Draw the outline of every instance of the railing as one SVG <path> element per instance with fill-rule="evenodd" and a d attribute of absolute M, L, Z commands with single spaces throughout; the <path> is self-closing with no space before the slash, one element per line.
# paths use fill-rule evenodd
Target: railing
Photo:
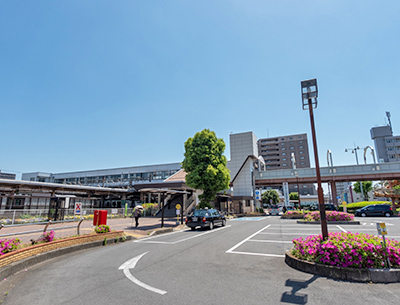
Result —
<path fill-rule="evenodd" d="M 75 220 L 57 221 L 52 222 L 51 220 L 47 222 L 25 224 L 7 225 L 6 226 L 2 224 L 0 227 L 0 230 L 4 228 L 21 227 L 31 225 L 29 226 L 36 225 L 43 225 L 45 226 L 43 230 L 35 230 L 19 232 L 4 234 L 0 235 L 0 238 L 3 237 L 11 236 L 28 234 L 40 232 L 46 232 L 47 228 L 51 225 L 62 223 L 75 222 Z M 77 235 L 80 235 L 79 229 L 83 219 L 79 220 L 78 224 L 73 226 L 68 226 L 52 228 L 52 230 L 59 230 L 73 228 L 77 227 Z"/>

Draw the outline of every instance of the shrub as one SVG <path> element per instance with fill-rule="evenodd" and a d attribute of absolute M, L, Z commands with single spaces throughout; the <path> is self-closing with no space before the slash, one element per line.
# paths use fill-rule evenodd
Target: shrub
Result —
<path fill-rule="evenodd" d="M 323 264 L 340 267 L 365 268 L 385 268 L 385 255 L 387 255 L 393 268 L 400 268 L 400 242 L 388 239 L 386 251 L 382 246 L 380 237 L 361 233 L 341 232 L 333 232 L 328 234 L 328 239 L 324 242 L 321 235 L 313 235 L 306 238 L 293 239 L 294 246 L 291 253 L 297 258 Z"/>
<path fill-rule="evenodd" d="M 369 205 L 376 204 L 390 204 L 390 202 L 388 201 L 361 201 L 363 202 L 350 203 L 346 206 L 348 211 L 350 210 L 354 210 L 362 208 Z M 340 211 L 343 211 L 343 205 L 340 205 L 339 208 Z"/>
<path fill-rule="evenodd" d="M 99 225 L 101 226 L 97 226 L 95 229 L 95 232 L 98 233 L 105 233 L 110 232 L 110 227 L 107 225 Z"/>
<path fill-rule="evenodd" d="M 304 210 L 290 210 L 292 211 L 287 211 L 283 214 L 286 215 L 294 216 L 297 215 L 303 215 L 305 213 Z"/>
<path fill-rule="evenodd" d="M 53 230 L 49 232 L 43 232 L 42 237 L 36 241 L 39 243 L 42 242 L 50 242 L 54 240 L 55 233 Z"/>
<path fill-rule="evenodd" d="M 326 211 L 326 220 L 329 221 L 350 221 L 354 220 L 354 215 L 348 213 L 333 211 Z M 314 212 L 307 212 L 304 218 L 305 221 L 320 221 L 320 214 L 319 210 Z"/>
<path fill-rule="evenodd" d="M 6 253 L 17 250 L 18 246 L 21 242 L 22 241 L 18 238 L 14 238 L 12 239 L 4 239 L 0 240 L 0 255 L 4 255 Z"/>

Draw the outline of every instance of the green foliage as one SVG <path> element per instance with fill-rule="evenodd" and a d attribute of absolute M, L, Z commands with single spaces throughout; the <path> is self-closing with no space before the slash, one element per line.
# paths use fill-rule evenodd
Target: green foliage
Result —
<path fill-rule="evenodd" d="M 274 190 L 270 189 L 268 190 L 262 194 L 261 199 L 262 197 L 262 203 L 265 204 L 271 204 L 271 201 L 269 200 L 272 200 L 272 204 L 278 204 L 279 202 L 279 194 Z"/>
<path fill-rule="evenodd" d="M 22 214 L 18 217 L 21 219 L 30 219 L 32 216 L 28 213 L 24 214 Z"/>
<path fill-rule="evenodd" d="M 217 193 L 229 188 L 230 175 L 227 166 L 227 159 L 223 154 L 225 147 L 223 139 L 217 138 L 215 132 L 205 128 L 202 132 L 197 132 L 193 138 L 189 138 L 184 144 L 185 148 L 184 159 L 182 163 L 183 168 L 186 172 L 186 184 L 191 187 L 197 189 L 202 190 L 203 194 L 198 197 L 201 201 L 200 206 L 205 207 L 213 207 L 209 204 L 214 200 Z"/>
<path fill-rule="evenodd" d="M 110 227 L 107 225 L 99 225 L 101 226 L 97 226 L 95 229 L 95 232 L 98 233 L 106 233 L 110 232 Z"/>
<path fill-rule="evenodd" d="M 298 192 L 291 192 L 289 195 L 289 200 L 299 200 L 299 196 Z"/>
<path fill-rule="evenodd" d="M 376 204 L 391 204 L 390 202 L 386 201 L 361 201 L 363 202 L 359 202 L 347 204 L 347 211 L 350 212 L 355 212 L 356 209 L 359 209 L 369 205 Z M 343 211 L 343 205 L 340 205 L 339 207 L 339 211 Z"/>
<path fill-rule="evenodd" d="M 362 194 L 365 200 L 367 200 L 369 199 L 368 192 L 372 190 L 372 181 L 362 181 L 363 194 Z M 357 182 L 353 184 L 353 190 L 357 193 L 361 193 L 361 191 L 360 182 Z"/>

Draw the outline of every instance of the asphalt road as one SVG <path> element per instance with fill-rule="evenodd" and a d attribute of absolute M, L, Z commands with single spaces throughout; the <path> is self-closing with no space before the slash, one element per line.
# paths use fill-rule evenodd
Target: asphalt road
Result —
<path fill-rule="evenodd" d="M 147 304 L 278 304 L 282 303 L 293 304 L 400 304 L 400 284 L 370 284 L 339 281 L 300 272 L 289 267 L 284 262 L 284 252 L 291 247 L 291 239 L 320 233 L 320 225 L 298 225 L 295 220 L 283 220 L 278 217 L 244 218 L 228 221 L 226 227 L 195 231 L 186 230 L 75 253 L 47 261 L 0 282 L 0 290 L 4 293 L 5 289 L 9 289 L 3 304 Z M 349 231 L 376 234 L 376 222 L 386 222 L 390 238 L 400 240 L 400 218 L 361 218 L 362 226 L 329 225 L 329 231 Z"/>

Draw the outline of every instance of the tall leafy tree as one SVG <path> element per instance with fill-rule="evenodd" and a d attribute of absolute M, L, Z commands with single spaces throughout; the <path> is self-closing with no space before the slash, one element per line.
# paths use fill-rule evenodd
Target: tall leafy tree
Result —
<path fill-rule="evenodd" d="M 362 181 L 362 186 L 363 192 L 362 197 L 363 195 L 364 200 L 368 201 L 369 199 L 369 197 L 368 192 L 372 190 L 372 181 Z M 353 184 L 353 190 L 357 193 L 361 193 L 361 191 L 360 182 L 357 182 Z"/>
<path fill-rule="evenodd" d="M 182 163 L 182 167 L 186 172 L 186 184 L 191 187 L 197 189 L 202 190 L 203 194 L 199 196 L 200 200 L 200 208 L 212 207 L 211 203 L 215 198 L 218 192 L 229 188 L 230 175 L 227 166 L 227 158 L 223 155 L 225 148 L 225 144 L 223 139 L 217 137 L 214 131 L 210 131 L 209 129 L 205 129 L 196 133 L 193 138 L 189 138 L 184 144 L 185 148 L 184 159 Z"/>
<path fill-rule="evenodd" d="M 277 191 L 270 189 L 268 190 L 261 195 L 263 196 L 261 196 L 263 204 L 278 204 L 279 202 L 279 195 Z"/>

